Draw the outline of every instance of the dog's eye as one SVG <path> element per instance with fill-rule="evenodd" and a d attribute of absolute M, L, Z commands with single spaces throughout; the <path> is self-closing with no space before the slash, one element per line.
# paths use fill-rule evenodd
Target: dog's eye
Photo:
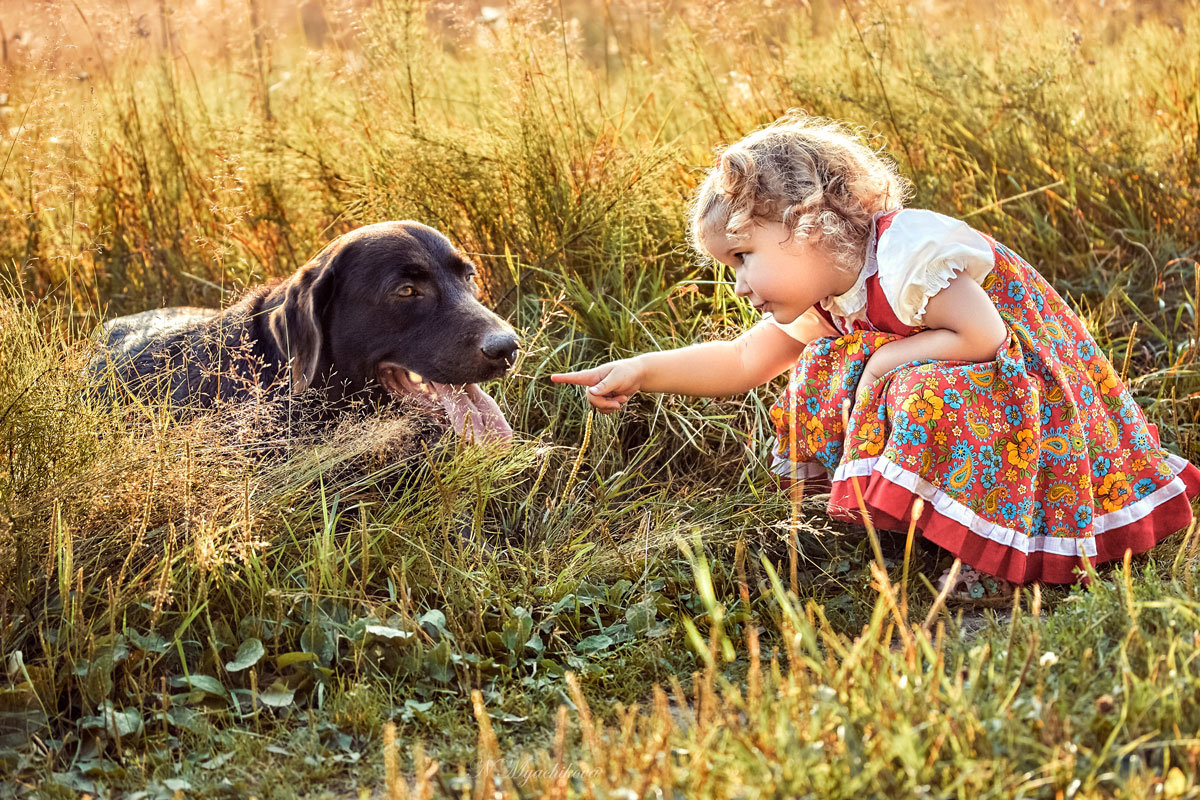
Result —
<path fill-rule="evenodd" d="M 392 297 L 404 298 L 414 297 L 417 293 L 413 286 L 403 286 L 392 292 Z"/>

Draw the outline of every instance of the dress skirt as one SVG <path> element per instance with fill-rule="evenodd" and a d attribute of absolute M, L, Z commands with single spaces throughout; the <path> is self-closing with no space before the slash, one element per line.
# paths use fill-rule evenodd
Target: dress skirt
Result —
<path fill-rule="evenodd" d="M 1078 318 L 1042 276 L 1013 252 L 994 242 L 995 266 L 982 282 L 1009 329 L 1008 339 L 989 363 L 917 362 L 894 369 L 872 386 L 858 386 L 858 377 L 873 351 L 903 334 L 878 330 L 858 330 L 809 344 L 791 373 L 787 389 L 771 410 L 777 433 L 775 472 L 831 479 L 829 510 L 832 517 L 862 522 L 853 483 L 857 481 L 875 527 L 905 532 L 916 497 L 925 502 L 916 526 L 922 536 L 958 556 L 965 564 L 1012 582 L 1070 583 L 1079 579 L 1086 558 L 1093 565 L 1145 551 L 1192 522 L 1191 498 L 1200 493 L 1200 471 L 1187 461 L 1162 449 L 1156 430 Z M 854 402 L 847 429 L 843 423 L 842 406 L 847 397 Z"/>

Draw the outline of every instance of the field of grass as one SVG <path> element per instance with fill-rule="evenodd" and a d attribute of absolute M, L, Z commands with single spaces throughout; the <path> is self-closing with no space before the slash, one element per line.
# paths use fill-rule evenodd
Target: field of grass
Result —
<path fill-rule="evenodd" d="M 593 418 L 578 390 L 550 384 L 548 374 L 642 351 L 735 334 L 755 319 L 728 282 L 684 249 L 685 202 L 718 146 L 794 107 L 851 121 L 892 154 L 917 189 L 912 205 L 958 215 L 1022 253 L 1069 299 L 1128 380 L 1169 450 L 1200 461 L 1200 4 L 1189 2 L 811 3 L 516 3 L 494 13 L 423 2 L 323 3 L 334 34 L 313 50 L 279 11 L 251 1 L 212 8 L 165 1 L 131 23 L 127 4 L 73 3 L 58 47 L 23 60 L 7 50 L 0 91 L 0 796 L 287 797 L 856 797 L 1200 797 L 1200 537 L 1181 532 L 1146 557 L 1099 572 L 1087 588 L 1029 590 L 970 636 L 930 590 L 947 557 L 919 544 L 906 571 L 902 535 L 874 544 L 864 528 L 830 524 L 813 501 L 795 509 L 767 480 L 772 387 L 723 401 L 641 396 L 618 416 Z M 354 426 L 266 461 L 213 434 L 213 419 L 179 423 L 158 406 L 111 412 L 86 398 L 82 375 L 95 325 L 109 317 L 166 304 L 222 305 L 252 284 L 291 273 L 333 236 L 365 223 L 403 217 L 437 226 L 483 265 L 488 301 L 520 331 L 525 351 L 513 375 L 490 386 L 519 437 L 506 454 L 453 444 L 400 462 L 388 457 L 395 421 Z"/>

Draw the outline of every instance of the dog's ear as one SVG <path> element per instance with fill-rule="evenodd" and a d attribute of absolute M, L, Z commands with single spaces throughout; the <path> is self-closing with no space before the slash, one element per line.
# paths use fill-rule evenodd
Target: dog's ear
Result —
<path fill-rule="evenodd" d="M 293 393 L 303 392 L 311 385 L 318 367 L 322 344 L 322 330 L 321 317 L 332 296 L 335 283 L 335 269 L 343 249 L 335 239 L 279 287 L 284 294 L 283 302 L 268 314 L 269 329 L 290 368 L 290 386 Z"/>

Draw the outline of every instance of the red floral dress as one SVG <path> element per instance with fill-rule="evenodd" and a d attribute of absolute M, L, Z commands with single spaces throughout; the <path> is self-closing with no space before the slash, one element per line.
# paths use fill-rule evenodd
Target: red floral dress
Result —
<path fill-rule="evenodd" d="M 925 499 L 917 527 L 924 537 L 957 555 L 969 566 L 1014 582 L 1073 583 L 1085 557 L 1093 564 L 1121 558 L 1127 549 L 1139 554 L 1192 521 L 1191 499 L 1200 493 L 1200 470 L 1160 447 L 1159 436 L 1084 326 L 1046 280 L 1017 254 L 959 222 L 930 212 L 905 210 L 879 216 L 857 291 L 859 308 L 823 303 L 815 308 L 841 335 L 812 342 L 794 367 L 786 391 L 770 411 L 778 431 L 776 472 L 831 478 L 829 512 L 834 518 L 862 521 L 851 480 L 856 478 L 875 526 L 884 529 L 906 531 L 915 497 Z M 1009 329 L 1008 339 L 989 363 L 915 362 L 893 369 L 873 386 L 856 387 L 868 356 L 889 341 L 919 332 L 925 302 L 963 268 L 983 285 Z M 952 231 L 976 250 L 948 249 L 937 242 L 937 231 Z M 858 388 L 847 436 L 842 419 L 842 401 Z"/>

